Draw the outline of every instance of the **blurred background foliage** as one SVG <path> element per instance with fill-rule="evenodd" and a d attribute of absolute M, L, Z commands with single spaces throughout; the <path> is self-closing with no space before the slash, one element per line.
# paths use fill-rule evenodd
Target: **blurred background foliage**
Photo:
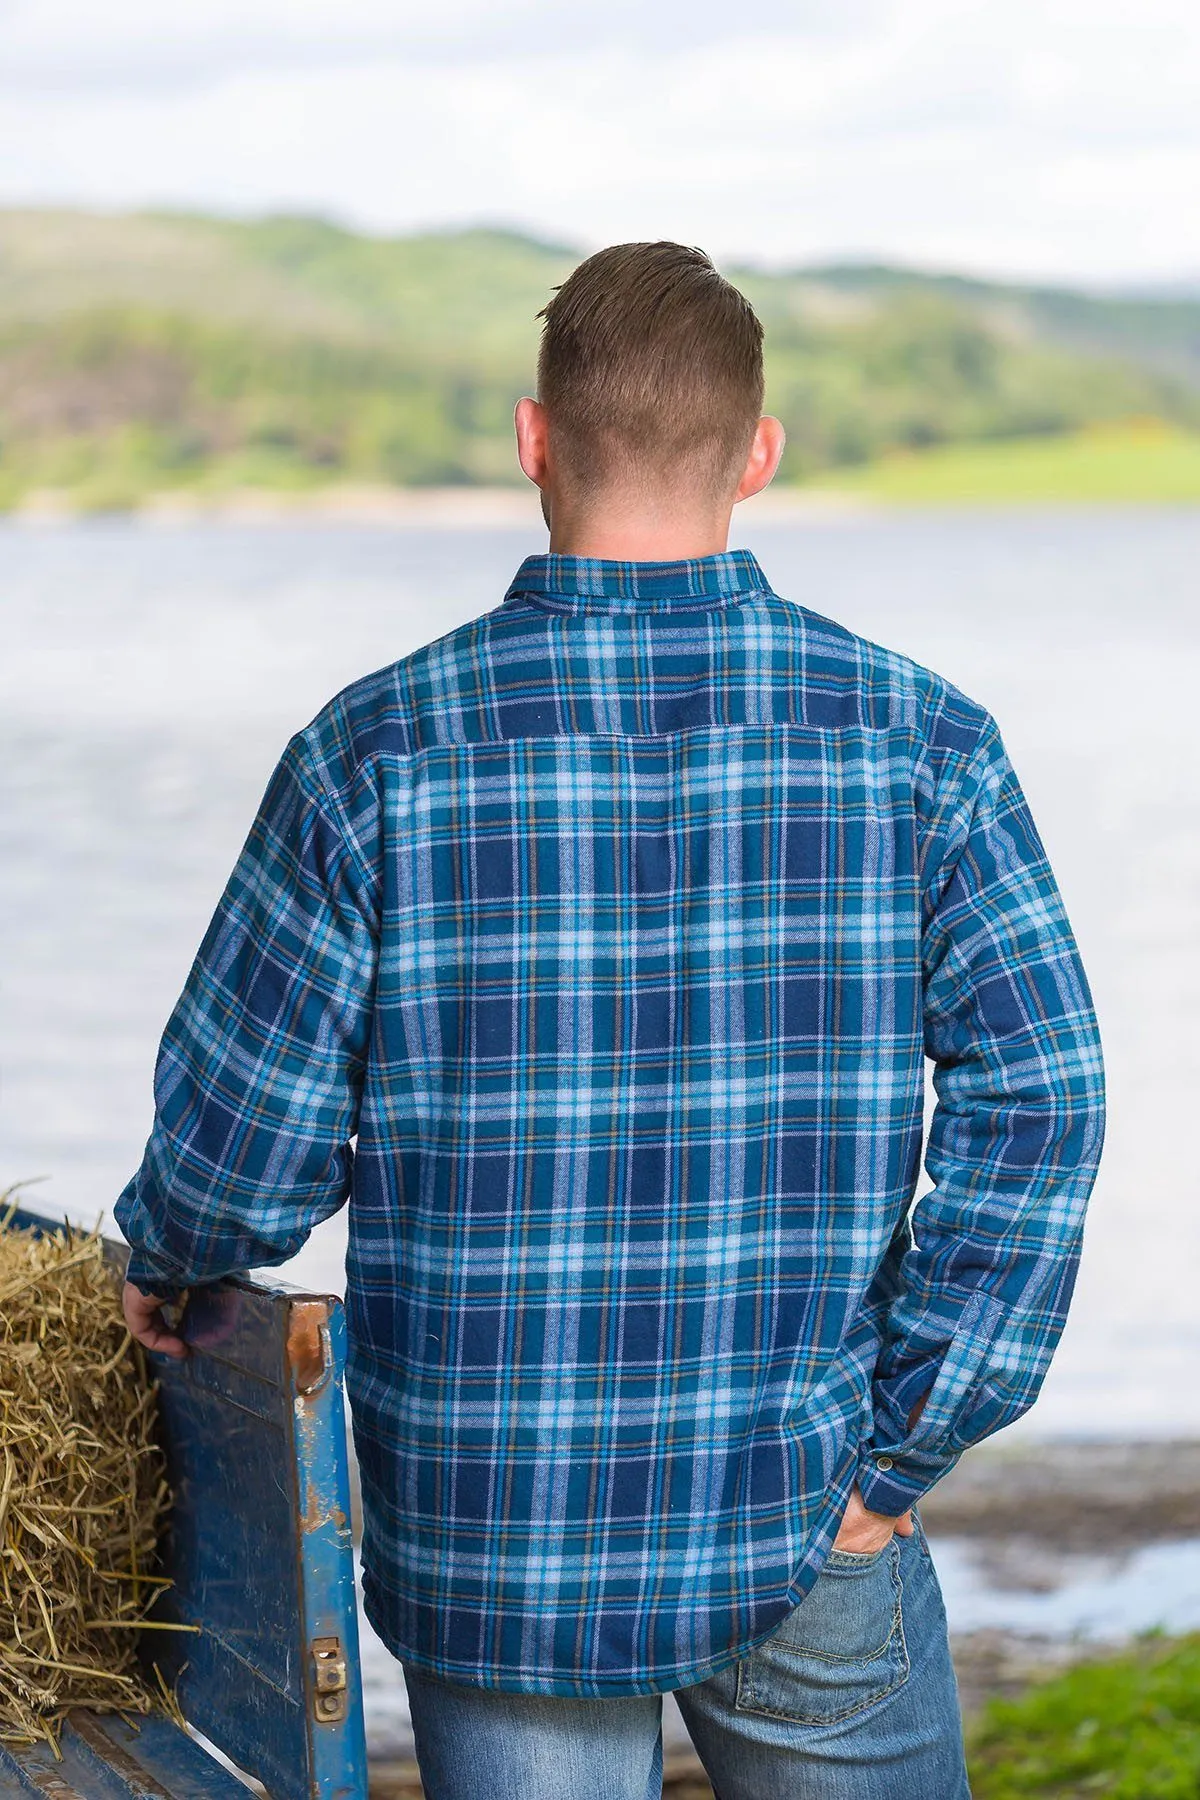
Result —
<path fill-rule="evenodd" d="M 540 307 L 583 252 L 489 229 L 386 239 L 361 236 L 316 219 L 290 216 L 243 223 L 195 215 L 0 211 L 0 507 L 50 491 L 85 509 L 119 508 L 172 489 L 210 498 L 249 488 L 305 491 L 332 484 L 439 486 L 519 483 L 511 439 L 512 404 L 532 385 Z M 1200 497 L 1200 297 L 1098 295 L 998 284 L 884 267 L 842 265 L 784 273 L 728 268 L 767 326 L 768 404 L 789 432 L 782 479 L 918 500 L 973 498 L 1186 499 Z"/>

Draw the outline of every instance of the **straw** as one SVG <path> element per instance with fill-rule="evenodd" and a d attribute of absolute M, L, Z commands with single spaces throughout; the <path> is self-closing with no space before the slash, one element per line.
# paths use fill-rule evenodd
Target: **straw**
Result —
<path fill-rule="evenodd" d="M 156 1666 L 144 1673 L 136 1658 L 145 1613 L 169 1581 L 155 1570 L 158 1538 L 170 1499 L 163 1456 L 155 1437 L 157 1383 L 150 1382 L 143 1350 L 130 1338 L 120 1311 L 118 1277 L 106 1260 L 99 1228 L 86 1234 L 68 1224 L 43 1233 L 9 1227 L 11 1188 L 0 1196 L 0 1638 L 0 1742 L 16 1748 L 46 1741 L 57 1750 L 64 1716 L 75 1705 L 133 1716 L 163 1709 L 178 1719 L 178 1705 Z"/>

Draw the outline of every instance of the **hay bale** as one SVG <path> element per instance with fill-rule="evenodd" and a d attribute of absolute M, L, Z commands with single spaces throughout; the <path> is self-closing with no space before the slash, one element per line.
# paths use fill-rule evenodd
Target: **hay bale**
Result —
<path fill-rule="evenodd" d="M 178 1713 L 156 1667 L 156 1691 L 135 1661 L 139 1624 L 166 1581 L 155 1570 L 157 1540 L 169 1496 L 162 1455 L 154 1436 L 157 1384 L 149 1381 L 144 1355 L 123 1324 L 117 1283 L 98 1235 L 67 1226 L 44 1235 L 7 1227 L 11 1189 L 0 1197 L 0 1608 L 0 1741 L 15 1747 L 47 1740 L 56 1747 L 63 1717 L 72 1705 L 142 1715 L 158 1705 Z"/>

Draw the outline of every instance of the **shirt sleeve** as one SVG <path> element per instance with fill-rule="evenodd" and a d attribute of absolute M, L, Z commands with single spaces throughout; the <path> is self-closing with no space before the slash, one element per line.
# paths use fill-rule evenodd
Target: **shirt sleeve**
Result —
<path fill-rule="evenodd" d="M 162 1036 L 155 1067 L 153 1124 L 141 1165 L 115 1203 L 114 1216 L 132 1248 L 126 1278 L 145 1293 L 175 1300 L 185 1288 L 288 1259 L 316 1225 L 348 1198 L 363 1073 L 369 1047 L 378 942 L 371 887 L 310 756 L 302 732 L 288 741 Z"/>
<path fill-rule="evenodd" d="M 867 1507 L 891 1517 L 902 1513 L 952 1467 L 963 1450 L 1019 1418 L 1036 1398 L 1062 1331 L 1077 1274 L 1086 1207 L 1094 1183 L 1104 1136 L 1104 1070 L 1091 994 L 1052 871 L 996 726 L 989 716 L 957 796 L 928 887 L 922 943 L 924 1040 L 936 1097 L 924 1162 L 934 1188 L 920 1199 L 901 1232 L 884 1342 L 874 1375 L 872 1435 L 860 1447 L 858 1483 Z M 911 1431 L 907 1418 L 923 1394 L 929 1399 Z"/>

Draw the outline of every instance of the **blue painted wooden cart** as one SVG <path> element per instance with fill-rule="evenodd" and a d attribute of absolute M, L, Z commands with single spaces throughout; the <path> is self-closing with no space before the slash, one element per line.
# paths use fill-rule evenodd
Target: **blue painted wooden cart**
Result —
<path fill-rule="evenodd" d="M 184 1361 L 151 1354 L 174 1504 L 162 1547 L 163 1571 L 173 1579 L 151 1615 L 197 1626 L 196 1632 L 154 1631 L 149 1652 L 176 1689 L 186 1720 L 277 1800 L 365 1800 L 367 1787 L 343 1388 L 346 1319 L 339 1299 L 302 1293 L 285 1284 L 237 1278 L 191 1293 L 181 1330 L 192 1352 Z M 72 1800 L 246 1800 L 247 1789 L 191 1735 L 161 1716 L 138 1721 L 135 1729 L 112 1716 L 76 1711 L 63 1733 L 61 1762 L 47 1746 L 0 1752 L 0 1794 Z M 39 1230 L 61 1223 L 26 1210 L 15 1213 L 11 1227 Z M 116 1282 L 123 1277 L 127 1249 L 110 1241 L 107 1250 Z"/>

